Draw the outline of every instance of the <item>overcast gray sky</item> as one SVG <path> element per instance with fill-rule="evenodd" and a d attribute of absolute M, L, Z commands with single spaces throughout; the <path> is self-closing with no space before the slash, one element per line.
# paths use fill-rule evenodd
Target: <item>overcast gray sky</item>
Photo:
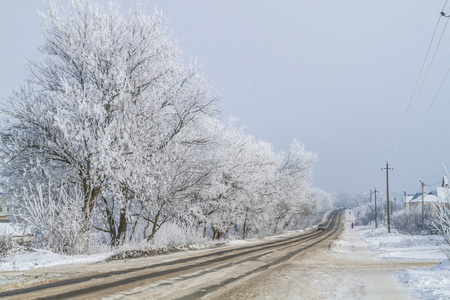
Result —
<path fill-rule="evenodd" d="M 394 169 L 390 174 L 390 191 L 400 193 L 404 190 L 412 194 L 420 189 L 419 177 L 427 184 L 433 184 L 445 174 L 442 161 L 450 166 L 450 80 L 444 81 L 450 62 L 450 32 L 444 32 L 444 28 L 449 19 L 442 17 L 437 25 L 445 0 L 316 0 L 312 1 L 226 0 L 151 0 L 148 5 L 152 9 L 157 6 L 172 22 L 170 28 L 185 52 L 186 62 L 191 58 L 203 63 L 209 83 L 215 90 L 223 91 L 221 106 L 225 116 L 234 116 L 250 135 L 271 142 L 277 151 L 287 150 L 291 141 L 296 137 L 307 149 L 316 152 L 319 159 L 315 166 L 313 184 L 329 192 L 367 192 L 376 186 L 382 193 L 386 190 L 384 167 L 387 159 Z M 0 0 L 0 99 L 7 99 L 26 77 L 25 59 L 39 59 L 38 47 L 42 44 L 40 18 L 36 12 L 44 8 L 40 0 Z M 436 28 L 436 35 L 420 78 L 422 66 Z M 123 1 L 122 8 L 127 11 L 135 1 Z M 442 32 L 444 33 L 434 59 L 430 64 Z M 450 5 L 446 5 L 445 11 L 450 14 Z M 68 0 L 60 0 L 61 4 L 67 5 Z M 398 131 L 402 133 L 397 143 Z M 435 97 L 431 110 L 427 111 Z"/>

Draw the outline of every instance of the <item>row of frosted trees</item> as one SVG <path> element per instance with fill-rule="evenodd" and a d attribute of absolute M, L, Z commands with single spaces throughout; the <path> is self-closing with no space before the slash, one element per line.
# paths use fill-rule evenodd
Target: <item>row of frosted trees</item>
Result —
<path fill-rule="evenodd" d="M 168 22 L 158 11 L 148 15 L 140 6 L 123 16 L 117 3 L 112 2 L 107 9 L 89 0 L 73 1 L 70 8 L 62 9 L 50 1 L 43 16 L 44 45 L 40 49 L 45 57 L 41 62 L 28 62 L 29 77 L 20 90 L 15 92 L 3 109 L 4 116 L 1 132 L 2 173 L 5 193 L 9 195 L 17 222 L 35 229 L 47 246 L 63 252 L 86 252 L 92 232 L 103 232 L 111 245 L 116 246 L 128 242 L 150 241 L 164 224 L 173 223 L 210 232 L 213 238 L 221 238 L 232 228 L 237 228 L 240 235 L 277 233 L 286 229 L 303 226 L 332 207 L 332 195 L 310 187 L 311 169 L 316 157 L 295 140 L 287 153 L 275 153 L 270 144 L 256 140 L 234 127 L 233 122 L 220 120 L 214 107 L 221 97 L 211 94 L 199 65 L 184 65 L 181 50 L 168 31 Z"/>

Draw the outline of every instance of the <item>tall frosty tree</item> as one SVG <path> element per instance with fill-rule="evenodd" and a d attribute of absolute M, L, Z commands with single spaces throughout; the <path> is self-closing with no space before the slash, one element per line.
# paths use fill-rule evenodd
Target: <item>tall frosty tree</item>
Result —
<path fill-rule="evenodd" d="M 2 142 L 3 174 L 7 181 L 5 185 L 9 193 L 14 195 L 16 206 L 27 205 L 23 190 L 32 185 L 44 185 L 50 189 L 81 190 L 83 197 L 80 209 L 86 220 L 90 220 L 97 203 L 106 225 L 98 225 L 99 229 L 109 232 L 113 243 L 123 241 L 127 228 L 128 211 L 137 195 L 149 196 L 142 184 L 156 181 L 142 179 L 151 176 L 155 158 L 170 161 L 170 154 L 182 151 L 170 148 L 198 144 L 202 141 L 189 140 L 191 136 L 184 133 L 199 129 L 197 120 L 210 111 L 215 98 L 210 96 L 201 71 L 197 66 L 183 66 L 180 47 L 171 38 L 167 29 L 168 22 L 158 11 L 149 16 L 139 6 L 126 16 L 121 14 L 117 3 L 111 2 L 108 8 L 88 0 L 73 0 L 69 9 L 59 9 L 53 0 L 46 5 L 46 12 L 42 14 L 45 43 L 40 49 L 45 56 L 43 62 L 29 62 L 29 80 L 9 100 L 8 106 L 3 110 L 7 117 L 1 135 Z"/>
<path fill-rule="evenodd" d="M 326 195 L 311 188 L 310 179 L 315 156 L 294 140 L 288 153 L 275 154 L 270 143 L 259 141 L 215 117 L 213 105 L 217 99 L 206 84 L 200 66 L 183 64 L 181 50 L 168 32 L 168 21 L 157 11 L 149 15 L 139 6 L 125 15 L 121 13 L 117 2 L 111 2 L 106 8 L 90 0 L 73 0 L 68 9 L 58 8 L 53 0 L 48 3 L 42 16 L 45 42 L 40 49 L 45 58 L 41 62 L 28 62 L 29 77 L 20 90 L 16 91 L 2 110 L 4 117 L 0 134 L 3 183 L 19 222 L 40 229 L 43 244 L 58 251 L 86 252 L 92 232 L 105 234 L 113 247 L 126 242 L 151 241 L 163 226 L 168 223 L 210 232 L 213 238 L 223 238 L 232 229 L 243 237 L 281 232 L 286 229 L 308 224 L 331 207 L 332 199 L 323 201 Z"/>

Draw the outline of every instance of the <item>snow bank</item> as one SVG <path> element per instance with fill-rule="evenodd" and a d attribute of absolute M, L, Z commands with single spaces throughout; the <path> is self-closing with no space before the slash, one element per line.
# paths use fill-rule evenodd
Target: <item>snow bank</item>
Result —
<path fill-rule="evenodd" d="M 6 256 L 0 257 L 0 271 L 26 270 L 47 267 L 72 264 L 93 263 L 110 259 L 115 256 L 119 256 L 123 254 L 128 257 L 128 252 L 141 251 L 130 245 L 123 245 L 120 249 L 113 252 L 106 252 L 98 254 L 84 255 L 67 255 L 57 254 L 47 250 L 29 249 L 24 249 L 18 248 L 9 253 Z M 297 234 L 304 231 L 302 229 L 297 231 L 290 231 L 281 235 L 262 238 L 258 238 L 243 240 L 237 239 L 224 242 L 230 246 L 236 246 L 260 242 L 263 240 L 271 240 L 286 236 Z M 202 250 L 212 248 L 219 246 L 217 243 L 210 242 L 203 244 L 194 244 L 187 246 L 177 246 L 175 252 L 198 250 Z M 14 230 L 10 225 L 3 227 L 9 230 Z M 161 251 L 161 254 L 164 254 L 175 251 Z M 153 249 L 148 249 L 148 251 L 157 251 Z M 222 242 L 218 244 L 222 247 Z M 167 248 L 166 247 L 161 249 L 163 250 Z M 0 233 L 2 229 L 0 226 Z"/>
<path fill-rule="evenodd" d="M 25 270 L 61 265 L 74 264 L 91 263 L 105 260 L 108 257 L 112 255 L 112 253 L 104 253 L 92 255 L 60 255 L 47 250 L 34 250 L 32 251 L 19 251 L 15 253 L 11 253 L 7 256 L 0 258 L 0 271 Z"/>
<path fill-rule="evenodd" d="M 443 246 L 445 246 L 445 241 L 443 237 L 436 235 L 429 236 L 413 235 L 415 236 L 400 234 L 394 230 L 388 234 L 387 232 L 387 228 L 383 227 L 375 229 L 370 226 L 358 226 L 356 229 L 360 237 L 367 242 L 371 251 L 375 252 L 375 256 L 386 259 L 428 260 L 446 260 L 446 255 L 441 251 Z"/>
<path fill-rule="evenodd" d="M 400 280 L 413 291 L 416 297 L 420 299 L 450 299 L 450 261 L 445 261 L 430 269 L 420 269 L 406 270 L 399 275 Z"/>
<path fill-rule="evenodd" d="M 15 227 L 10 223 L 0 223 L 0 235 L 11 236 L 19 236 L 23 234 L 23 230 L 21 230 L 17 227 Z"/>
<path fill-rule="evenodd" d="M 400 280 L 404 285 L 407 290 L 411 291 L 413 295 L 419 299 L 450 299 L 450 263 L 442 250 L 448 248 L 442 236 L 412 236 L 400 234 L 396 232 L 387 233 L 387 228 L 383 227 L 376 229 L 369 226 L 357 226 L 356 228 L 359 236 L 369 245 L 375 256 L 383 259 L 410 260 L 429 260 L 444 261 L 431 268 L 426 268 L 406 270 L 398 275 Z"/>

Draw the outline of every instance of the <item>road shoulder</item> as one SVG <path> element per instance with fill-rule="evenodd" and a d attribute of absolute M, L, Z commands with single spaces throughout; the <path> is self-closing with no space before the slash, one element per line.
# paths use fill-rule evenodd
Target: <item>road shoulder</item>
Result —
<path fill-rule="evenodd" d="M 338 237 L 330 243 L 325 243 L 311 251 L 307 251 L 298 255 L 284 264 L 272 268 L 265 272 L 251 277 L 237 285 L 228 287 L 219 295 L 211 295 L 210 299 L 324 299 L 415 299 L 403 289 L 396 275 L 400 272 L 411 267 L 431 267 L 436 262 L 422 261 L 405 261 L 383 260 L 376 258 L 368 248 L 367 244 L 358 237 L 355 230 L 351 228 L 352 217 L 347 213 L 344 223 L 344 230 Z"/>

